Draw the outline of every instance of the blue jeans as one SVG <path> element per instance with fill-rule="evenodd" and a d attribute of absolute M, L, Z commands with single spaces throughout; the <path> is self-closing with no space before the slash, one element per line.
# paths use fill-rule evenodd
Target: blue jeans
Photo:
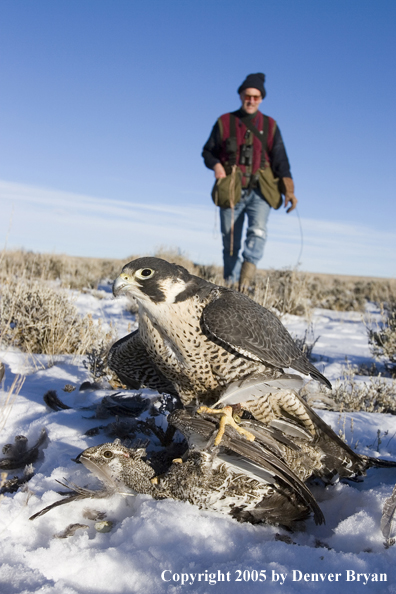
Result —
<path fill-rule="evenodd" d="M 239 257 L 239 253 L 241 246 L 242 235 L 245 213 L 248 219 L 248 224 L 243 252 L 242 254 L 243 260 L 253 263 L 257 266 L 258 262 L 262 258 L 267 235 L 267 222 L 270 210 L 270 206 L 263 197 L 258 187 L 252 190 L 243 189 L 240 202 L 234 207 L 234 237 L 232 255 L 230 255 L 232 210 L 231 208 L 220 208 L 220 220 L 223 243 L 224 278 L 229 282 L 238 282 L 242 265 L 242 261 Z"/>

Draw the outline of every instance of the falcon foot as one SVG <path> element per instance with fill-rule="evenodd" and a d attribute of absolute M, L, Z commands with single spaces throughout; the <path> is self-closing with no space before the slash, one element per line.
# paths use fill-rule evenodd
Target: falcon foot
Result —
<path fill-rule="evenodd" d="M 232 406 L 227 406 L 222 409 L 213 409 L 205 406 L 201 406 L 197 411 L 198 413 L 202 413 L 222 415 L 219 425 L 219 430 L 216 437 L 214 442 L 214 446 L 218 446 L 220 443 L 224 434 L 225 429 L 226 425 L 230 425 L 239 433 L 245 436 L 249 441 L 255 441 L 255 436 L 251 433 L 238 425 L 235 421 L 233 417 L 233 410 Z"/>

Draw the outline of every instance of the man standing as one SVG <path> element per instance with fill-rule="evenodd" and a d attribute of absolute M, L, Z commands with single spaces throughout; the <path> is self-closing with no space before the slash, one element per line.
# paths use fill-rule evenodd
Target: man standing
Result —
<path fill-rule="evenodd" d="M 265 76 L 261 73 L 248 75 L 238 90 L 242 105 L 237 111 L 222 115 L 213 127 L 211 134 L 203 149 L 202 155 L 206 166 L 214 170 L 216 181 L 213 198 L 220 207 L 220 219 L 223 244 L 224 278 L 231 283 L 239 282 L 239 290 L 246 290 L 254 279 L 257 265 L 263 254 L 266 237 L 266 226 L 271 206 L 278 209 L 282 203 L 281 193 L 285 195 L 284 206 L 289 206 L 287 213 L 291 212 L 297 205 L 289 163 L 279 128 L 273 119 L 262 114 L 258 109 L 266 94 L 264 86 Z M 247 233 L 241 260 L 239 256 L 245 213 L 248 220 Z M 218 201 L 218 196 L 222 191 L 225 199 Z"/>

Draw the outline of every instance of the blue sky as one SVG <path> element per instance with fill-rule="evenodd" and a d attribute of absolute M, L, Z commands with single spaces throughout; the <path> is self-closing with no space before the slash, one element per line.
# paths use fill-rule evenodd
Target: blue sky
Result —
<path fill-rule="evenodd" d="M 0 198 L 1 202 L 0 239 L 7 237 L 8 246 L 35 250 L 118 257 L 151 252 L 160 245 L 176 246 L 196 260 L 221 263 L 220 238 L 213 233 L 215 213 L 209 196 L 214 174 L 203 166 L 200 152 L 218 115 L 239 107 L 236 89 L 249 72 L 265 71 L 267 94 L 261 110 L 276 119 L 284 137 L 295 181 L 304 238 L 301 268 L 310 271 L 396 277 L 395 107 L 396 3 L 391 0 L 287 0 L 242 2 L 217 0 L 128 0 L 0 0 Z M 263 267 L 295 266 L 301 242 L 297 215 L 272 211 Z"/>

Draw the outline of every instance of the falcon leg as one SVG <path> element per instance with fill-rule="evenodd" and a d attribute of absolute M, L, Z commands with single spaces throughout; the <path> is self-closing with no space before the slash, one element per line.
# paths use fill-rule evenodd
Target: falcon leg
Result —
<path fill-rule="evenodd" d="M 287 413 L 300 421 L 307 430 L 308 430 L 314 437 L 316 433 L 314 424 L 307 413 L 306 408 L 296 396 L 293 392 L 281 393 L 278 402 L 279 407 L 283 409 Z"/>
<path fill-rule="evenodd" d="M 255 438 L 253 434 L 241 427 L 237 425 L 233 417 L 233 410 L 231 406 L 227 406 L 219 410 L 210 408 L 205 406 L 201 406 L 197 411 L 199 413 L 216 414 L 221 416 L 219 424 L 219 430 L 215 439 L 214 443 L 215 447 L 219 445 L 223 437 L 226 425 L 230 425 L 235 428 L 237 432 L 245 436 L 249 441 L 253 441 Z"/>
<path fill-rule="evenodd" d="M 316 435 L 316 431 L 315 426 L 307 412 L 306 407 L 292 391 L 288 390 L 272 392 L 255 401 L 248 401 L 241 404 L 242 408 L 248 411 L 258 420 L 264 423 L 270 423 L 272 419 L 277 418 L 281 419 L 289 416 L 298 422 L 314 436 Z"/>

